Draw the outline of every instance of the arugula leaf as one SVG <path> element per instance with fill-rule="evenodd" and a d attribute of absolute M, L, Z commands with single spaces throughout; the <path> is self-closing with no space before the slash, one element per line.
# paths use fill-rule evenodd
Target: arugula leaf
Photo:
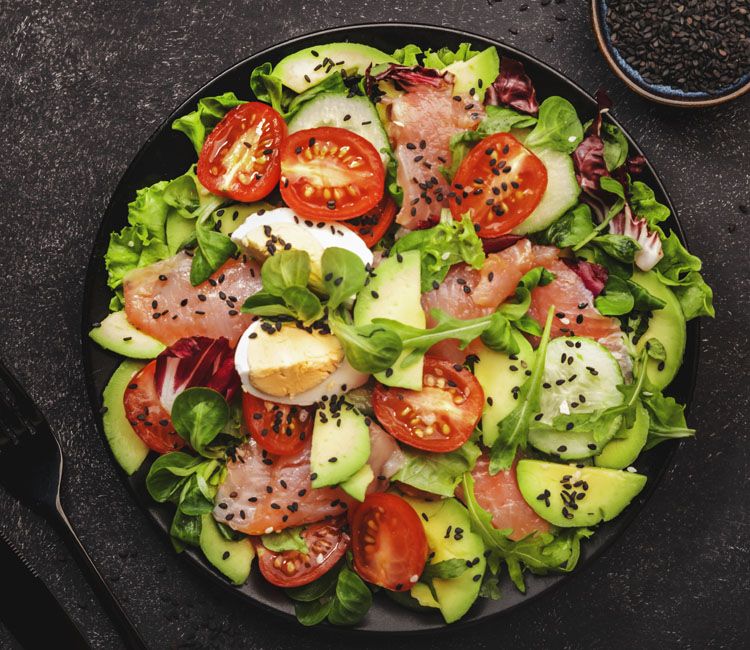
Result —
<path fill-rule="evenodd" d="M 178 434 L 190 444 L 192 448 L 200 454 L 206 456 L 210 455 L 207 447 L 228 424 L 230 414 L 228 404 L 222 395 L 213 389 L 198 387 L 186 389 L 176 396 L 173 404 L 171 416 L 174 427 Z"/>
<path fill-rule="evenodd" d="M 365 284 L 367 277 L 367 272 L 361 258 L 351 251 L 336 247 L 329 247 L 324 250 L 321 261 L 321 267 L 324 289 L 328 296 L 327 306 L 329 310 L 334 310 L 352 296 L 359 292 Z"/>
<path fill-rule="evenodd" d="M 172 121 L 172 129 L 184 133 L 190 140 L 199 155 L 206 137 L 231 109 L 244 103 L 244 100 L 239 100 L 232 91 L 220 95 L 201 98 L 198 102 L 196 110 Z"/>
<path fill-rule="evenodd" d="M 688 427 L 684 414 L 685 405 L 678 404 L 674 398 L 665 396 L 660 392 L 643 392 L 642 402 L 649 414 L 650 420 L 648 438 L 644 450 L 650 449 L 663 441 L 671 439 L 690 437 L 695 434 L 695 430 Z"/>
<path fill-rule="evenodd" d="M 466 320 L 458 319 L 438 309 L 432 309 L 430 313 L 436 324 L 433 328 L 425 329 L 410 326 L 392 319 L 377 318 L 373 320 L 373 325 L 381 327 L 397 335 L 401 342 L 402 348 L 410 350 L 409 354 L 402 360 L 401 365 L 406 367 L 416 362 L 435 344 L 446 339 L 457 339 L 459 343 L 459 349 L 464 349 L 474 340 L 479 337 L 492 325 L 497 329 L 507 326 L 507 320 L 501 315 L 497 313 L 482 317 Z M 496 332 L 488 341 L 493 344 L 507 339 Z M 516 345 L 515 341 L 511 341 L 510 345 Z"/>
<path fill-rule="evenodd" d="M 468 471 L 463 478 L 464 500 L 471 520 L 472 530 L 482 538 L 489 553 L 488 562 L 489 573 L 497 575 L 503 562 L 507 566 L 511 579 L 520 592 L 525 593 L 525 584 L 523 578 L 523 566 L 535 573 L 544 574 L 550 571 L 570 572 L 574 569 L 580 555 L 580 540 L 588 537 L 594 532 L 584 528 L 561 531 L 556 536 L 549 533 L 533 534 L 515 542 L 509 539 L 510 529 L 498 530 L 492 525 L 492 516 L 480 506 L 475 497 L 473 476 Z M 497 584 L 490 583 L 490 589 L 499 595 Z"/>
<path fill-rule="evenodd" d="M 292 527 L 276 533 L 265 534 L 261 536 L 261 541 L 264 547 L 273 552 L 296 551 L 305 554 L 309 552 L 308 547 L 301 533 L 305 527 Z"/>
<path fill-rule="evenodd" d="M 438 602 L 438 597 L 434 587 L 433 581 L 435 578 L 442 579 L 452 579 L 461 576 L 467 569 L 467 559 L 457 558 L 453 558 L 435 563 L 427 563 L 418 581 L 427 586 L 433 598 Z"/>
<path fill-rule="evenodd" d="M 408 447 L 401 448 L 406 461 L 392 478 L 413 487 L 446 497 L 452 497 L 465 472 L 472 470 L 478 458 L 481 454 L 481 450 L 475 442 L 469 440 L 456 450 L 444 453 L 433 453 Z"/>
<path fill-rule="evenodd" d="M 261 277 L 263 285 L 265 291 L 273 295 L 282 296 L 284 291 L 290 287 L 299 287 L 306 288 L 309 280 L 310 270 L 310 258 L 308 252 L 301 250 L 292 249 L 278 252 L 267 259 L 261 268 Z"/>
<path fill-rule="evenodd" d="M 481 240 L 476 233 L 473 222 L 467 213 L 460 222 L 453 219 L 448 210 L 437 225 L 429 229 L 415 230 L 398 240 L 391 249 L 390 256 L 412 250 L 419 250 L 421 257 L 421 292 L 429 291 L 444 280 L 450 268 L 457 263 L 464 262 L 476 269 L 481 269 L 485 256 Z"/>
<path fill-rule="evenodd" d="M 492 600 L 499 600 L 502 596 L 498 575 L 485 570 L 479 592 L 479 597 L 486 598 Z"/>
<path fill-rule="evenodd" d="M 329 325 L 333 334 L 337 337 L 344 350 L 347 359 L 352 366 L 359 371 L 373 374 L 391 368 L 400 355 L 403 348 L 401 340 L 397 333 L 382 325 L 370 324 L 359 326 L 355 326 L 347 321 L 339 311 L 333 313 L 329 312 Z"/>
<path fill-rule="evenodd" d="M 568 154 L 573 152 L 583 139 L 583 128 L 576 110 L 568 100 L 558 96 L 552 96 L 544 100 L 539 107 L 537 124 L 525 140 L 524 145 L 533 148 L 548 148 Z"/>
<path fill-rule="evenodd" d="M 539 411 L 541 385 L 545 366 L 546 352 L 550 337 L 552 321 L 554 314 L 554 305 L 550 305 L 544 329 L 536 354 L 536 359 L 531 376 L 523 383 L 518 394 L 517 404 L 513 411 L 499 423 L 499 436 L 490 451 L 490 460 L 489 471 L 491 475 L 495 475 L 502 469 L 510 468 L 519 447 L 525 448 L 530 423 L 532 419 Z"/>

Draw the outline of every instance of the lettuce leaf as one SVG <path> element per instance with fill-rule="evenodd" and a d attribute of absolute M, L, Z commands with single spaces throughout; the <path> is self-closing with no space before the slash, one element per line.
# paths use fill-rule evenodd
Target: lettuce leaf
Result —
<path fill-rule="evenodd" d="M 303 527 L 292 527 L 279 532 L 262 535 L 261 540 L 263 544 L 268 550 L 276 552 L 295 551 L 305 554 L 309 552 L 308 547 L 302 535 Z"/>
<path fill-rule="evenodd" d="M 397 241 L 391 249 L 391 255 L 411 250 L 419 250 L 421 255 L 421 276 L 422 292 L 432 290 L 436 283 L 442 283 L 452 265 L 464 262 L 476 269 L 481 268 L 485 258 L 481 240 L 477 235 L 470 217 L 466 214 L 460 222 L 455 220 L 448 214 L 442 216 L 440 222 L 432 228 L 413 231 Z"/>
<path fill-rule="evenodd" d="M 567 100 L 558 96 L 554 96 L 546 98 L 539 107 L 537 124 L 523 143 L 528 147 L 547 148 L 566 153 L 572 153 L 583 139 L 583 128 L 574 106 Z"/>
<path fill-rule="evenodd" d="M 199 155 L 206 137 L 215 126 L 221 121 L 228 111 L 237 106 L 242 104 L 246 101 L 238 99 L 233 92 L 228 92 L 221 95 L 202 98 L 198 101 L 196 110 L 175 120 L 172 124 L 172 129 L 183 133 L 189 138 Z"/>
<path fill-rule="evenodd" d="M 472 470 L 481 452 L 477 444 L 470 440 L 455 451 L 444 453 L 432 453 L 407 447 L 401 448 L 406 459 L 404 464 L 392 478 L 413 487 L 446 497 L 452 497 L 464 474 Z"/>
<path fill-rule="evenodd" d="M 395 60 L 400 64 L 406 66 L 419 66 L 437 69 L 442 69 L 457 61 L 465 61 L 480 53 L 480 50 L 472 50 L 471 43 L 465 42 L 460 44 L 455 51 L 447 47 L 443 47 L 436 51 L 430 49 L 424 50 L 418 46 L 413 44 L 409 44 L 394 51 L 392 55 Z"/>

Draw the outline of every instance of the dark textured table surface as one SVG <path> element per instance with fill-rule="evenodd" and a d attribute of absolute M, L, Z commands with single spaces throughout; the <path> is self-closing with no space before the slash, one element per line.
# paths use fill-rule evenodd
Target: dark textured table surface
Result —
<path fill-rule="evenodd" d="M 16 368 L 60 435 L 68 461 L 63 500 L 82 539 L 154 647 L 311 648 L 341 646 L 341 640 L 282 625 L 269 616 L 227 597 L 182 563 L 130 499 L 105 446 L 95 431 L 84 391 L 78 332 L 85 266 L 96 229 L 111 192 L 141 144 L 182 99 L 233 62 L 285 38 L 347 22 L 410 21 L 456 26 L 502 40 L 542 58 L 590 91 L 606 86 L 616 103 L 615 113 L 653 161 L 676 205 L 693 251 L 704 259 L 705 275 L 716 293 L 717 320 L 704 323 L 698 384 L 689 418 L 699 436 L 683 444 L 663 482 L 639 518 L 604 556 L 553 594 L 491 624 L 426 640 L 435 649 L 464 643 L 469 647 L 741 647 L 750 637 L 749 595 L 748 418 L 749 233 L 747 207 L 750 203 L 750 103 L 747 98 L 713 110 L 690 112 L 656 107 L 633 96 L 615 79 L 595 50 L 585 0 L 457 0 L 273 2 L 256 0 L 211 2 L 4 0 L 0 3 L 0 92 L 4 138 L 0 169 L 2 212 L 0 216 L 0 355 Z M 97 648 L 117 647 L 118 639 L 58 538 L 40 520 L 0 493 L 0 527 L 17 542 Z M 13 647 L 10 637 L 0 628 L 0 647 Z M 414 640 L 391 640 L 392 648 L 414 644 Z"/>

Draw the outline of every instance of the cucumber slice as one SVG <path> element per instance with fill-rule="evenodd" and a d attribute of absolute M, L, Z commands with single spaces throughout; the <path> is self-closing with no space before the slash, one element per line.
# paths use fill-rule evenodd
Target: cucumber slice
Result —
<path fill-rule="evenodd" d="M 91 339 L 105 349 L 130 358 L 145 359 L 152 359 L 159 355 L 166 347 L 163 343 L 135 328 L 128 320 L 124 311 L 110 313 L 99 325 L 88 332 Z"/>
<path fill-rule="evenodd" d="M 535 209 L 512 233 L 523 235 L 543 230 L 574 206 L 578 201 L 580 190 L 576 177 L 571 155 L 549 149 L 532 149 L 533 153 L 538 156 L 547 169 L 547 187 L 541 201 Z"/>
<path fill-rule="evenodd" d="M 540 404 L 542 414 L 534 421 L 551 426 L 556 416 L 577 413 L 584 413 L 619 405 L 624 398 L 616 387 L 624 382 L 619 365 L 608 349 L 591 339 L 582 337 L 561 337 L 550 342 L 547 353 Z M 621 418 L 616 418 L 606 432 L 598 432 L 599 442 L 595 441 L 591 432 L 583 431 L 552 431 L 547 427 L 539 428 L 532 425 L 529 432 L 529 443 L 541 451 L 565 459 L 590 457 L 600 452 L 602 446 L 616 434 L 621 424 Z"/>
<path fill-rule="evenodd" d="M 388 153 L 392 150 L 376 109 L 369 99 L 359 96 L 351 97 L 338 93 L 322 93 L 303 105 L 290 121 L 288 125 L 289 134 L 302 130 L 327 126 L 347 129 L 367 139 L 381 155 L 385 164 L 388 158 Z"/>

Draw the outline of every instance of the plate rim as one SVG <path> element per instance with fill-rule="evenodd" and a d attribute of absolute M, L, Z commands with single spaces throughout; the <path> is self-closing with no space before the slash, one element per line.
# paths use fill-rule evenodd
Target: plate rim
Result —
<path fill-rule="evenodd" d="M 408 29 L 445 34 L 492 45 L 513 56 L 528 60 L 573 89 L 594 106 L 596 99 L 576 82 L 543 60 L 499 39 L 464 30 L 427 23 L 393 21 L 350 23 L 304 33 L 289 39 L 284 39 L 256 51 L 224 68 L 178 104 L 141 145 L 119 178 L 104 209 L 89 252 L 81 304 L 81 350 L 86 391 L 94 422 L 116 472 L 137 504 L 160 535 L 167 531 L 153 511 L 163 508 L 163 504 L 147 506 L 132 483 L 145 467 L 128 477 L 114 458 L 104 433 L 100 411 L 101 397 L 93 381 L 92 359 L 89 352 L 95 345 L 88 336 L 91 324 L 93 278 L 101 269 L 102 260 L 96 254 L 98 245 L 111 231 L 106 224 L 119 203 L 129 171 L 138 166 L 146 156 L 154 141 L 175 119 L 199 99 L 214 82 L 247 65 L 252 60 L 259 62 L 279 49 L 318 37 L 346 34 L 345 40 L 354 40 L 358 31 L 377 29 L 389 30 Z M 645 489 L 621 516 L 615 519 L 619 528 L 609 534 L 597 547 L 589 551 L 573 572 L 537 576 L 527 573 L 527 580 L 549 578 L 550 584 L 506 608 L 448 624 L 440 620 L 439 624 L 412 630 L 369 629 L 360 627 L 314 626 L 315 633 L 341 637 L 388 636 L 424 636 L 446 631 L 453 632 L 497 620 L 556 591 L 575 577 L 585 572 L 602 557 L 625 532 L 636 518 L 647 506 L 674 460 L 675 453 L 682 443 L 676 440 L 669 443 L 663 460 L 649 480 Z M 295 623 L 297 630 L 303 629 L 294 616 L 240 590 L 225 579 L 194 549 L 189 548 L 178 555 L 211 583 L 258 608 Z M 700 350 L 700 318 L 687 323 L 687 346 L 681 369 L 689 378 L 684 394 L 688 413 L 692 405 L 697 378 Z M 671 212 L 670 226 L 689 250 L 689 244 L 673 203 L 656 170 L 644 154 L 646 168 Z M 640 146 L 613 115 L 607 117 L 620 128 L 635 151 L 643 156 Z M 415 617 L 423 617 L 422 613 L 414 612 Z M 165 546 L 169 548 L 168 539 L 164 539 Z"/>

